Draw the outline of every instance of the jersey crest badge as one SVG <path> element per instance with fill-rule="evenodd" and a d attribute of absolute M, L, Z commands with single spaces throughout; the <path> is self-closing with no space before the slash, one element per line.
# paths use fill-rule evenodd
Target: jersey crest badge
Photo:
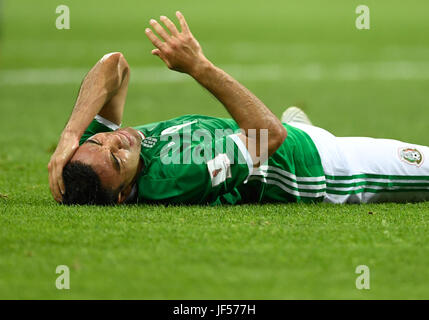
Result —
<path fill-rule="evenodd" d="M 424 160 L 423 155 L 419 150 L 415 148 L 406 147 L 404 148 L 400 148 L 399 151 L 399 156 L 401 160 L 402 161 L 407 163 L 411 165 L 415 165 L 415 166 L 419 167 L 423 164 Z"/>
<path fill-rule="evenodd" d="M 147 148 L 151 148 L 157 143 L 157 139 L 152 137 L 148 137 L 143 140 L 142 141 L 142 145 Z"/>

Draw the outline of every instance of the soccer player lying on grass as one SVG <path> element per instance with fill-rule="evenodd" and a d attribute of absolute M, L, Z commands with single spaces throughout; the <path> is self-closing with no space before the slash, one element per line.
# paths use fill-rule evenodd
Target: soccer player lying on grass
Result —
<path fill-rule="evenodd" d="M 429 165 L 424 161 L 429 154 L 429 148 L 393 140 L 354 137 L 350 138 L 339 138 L 320 128 L 314 126 L 299 108 L 290 108 L 283 115 L 281 121 L 252 93 L 226 73 L 212 64 L 204 55 L 199 44 L 192 34 L 182 14 L 177 12 L 181 32 L 166 16 L 160 18 L 166 29 L 153 19 L 149 22 L 158 35 L 148 28 L 145 33 L 156 48 L 151 52 L 163 60 L 170 69 L 188 74 L 208 90 L 223 104 L 234 120 L 195 115 L 188 115 L 173 119 L 132 128 L 120 128 L 131 70 L 121 53 L 107 54 L 94 66 L 84 79 L 73 111 L 48 165 L 50 188 L 56 201 L 69 204 L 163 203 L 168 204 L 231 204 L 253 202 L 305 202 L 322 201 L 338 203 L 425 201 L 429 199 Z"/>

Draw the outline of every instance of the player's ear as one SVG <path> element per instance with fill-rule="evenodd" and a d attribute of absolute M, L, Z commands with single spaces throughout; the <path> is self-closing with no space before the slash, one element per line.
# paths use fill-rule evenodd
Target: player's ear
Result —
<path fill-rule="evenodd" d="M 117 203 L 120 204 L 124 202 L 128 197 L 130 194 L 132 190 L 133 185 L 131 184 L 126 187 L 118 194 L 118 198 Z"/>

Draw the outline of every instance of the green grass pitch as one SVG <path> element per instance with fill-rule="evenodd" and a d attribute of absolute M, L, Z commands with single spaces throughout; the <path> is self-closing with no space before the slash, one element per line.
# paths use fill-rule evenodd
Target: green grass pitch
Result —
<path fill-rule="evenodd" d="M 131 65 L 132 73 L 123 125 L 136 125 L 191 113 L 227 116 L 222 106 L 189 78 L 171 73 L 150 52 L 151 46 L 144 34 L 149 18 L 165 14 L 172 17 L 177 9 L 183 12 L 208 57 L 243 82 L 279 116 L 288 105 L 300 105 L 315 123 L 339 136 L 368 136 L 398 139 L 429 146 L 429 42 L 427 37 L 429 4 L 423 1 L 365 0 L 370 9 L 371 30 L 355 29 L 356 7 L 361 1 L 228 1 L 114 1 L 61 1 L 70 7 L 71 30 L 56 30 L 55 25 L 57 1 L 6 1 L 1 3 L 0 62 L 0 299 L 7 299 L 114 299 L 423 299 L 429 298 L 429 204 L 333 205 L 248 205 L 232 207 L 200 207 L 126 206 L 107 208 L 58 206 L 50 197 L 46 166 L 73 105 L 82 77 L 104 53 L 122 50 Z M 359 264 L 370 267 L 370 290 L 357 290 L 355 269 Z M 58 290 L 55 286 L 57 265 L 70 266 L 70 290 Z"/>

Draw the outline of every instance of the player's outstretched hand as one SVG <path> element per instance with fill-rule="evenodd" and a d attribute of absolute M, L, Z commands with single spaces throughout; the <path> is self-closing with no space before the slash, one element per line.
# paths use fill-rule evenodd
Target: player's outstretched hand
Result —
<path fill-rule="evenodd" d="M 50 161 L 48 165 L 49 177 L 49 183 L 51 192 L 54 198 L 58 202 L 62 202 L 62 196 L 65 192 L 65 188 L 62 175 L 63 169 L 66 164 L 72 157 L 79 146 L 79 139 L 74 135 L 63 132 L 57 147 L 55 151 L 51 157 Z"/>
<path fill-rule="evenodd" d="M 145 33 L 156 49 L 152 50 L 152 54 L 156 55 L 162 59 L 168 67 L 169 69 L 190 74 L 191 76 L 197 70 L 199 66 L 207 61 L 198 42 L 192 34 L 186 21 L 183 15 L 178 11 L 176 15 L 180 23 L 181 29 L 181 33 L 176 27 L 174 23 L 168 18 L 164 16 L 160 17 L 161 22 L 166 26 L 167 30 L 159 23 L 153 19 L 150 20 L 150 24 L 156 32 L 158 36 L 149 28 L 146 28 Z"/>

